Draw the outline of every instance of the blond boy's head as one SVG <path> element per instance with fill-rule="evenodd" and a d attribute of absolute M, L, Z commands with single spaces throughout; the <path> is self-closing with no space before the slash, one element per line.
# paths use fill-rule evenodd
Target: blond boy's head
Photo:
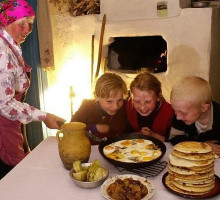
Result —
<path fill-rule="evenodd" d="M 122 91 L 123 95 L 125 96 L 127 93 L 127 88 L 126 84 L 122 78 L 118 75 L 114 73 L 105 73 L 99 77 L 96 82 L 94 90 L 94 94 L 96 97 L 103 98 L 108 98 L 113 95 L 113 96 L 117 94 L 118 91 Z"/>
<path fill-rule="evenodd" d="M 212 100 L 212 93 L 210 84 L 205 80 L 199 77 L 195 76 L 188 76 L 183 78 L 182 78 L 172 89 L 170 97 L 171 101 L 184 101 L 192 103 L 195 106 L 201 106 L 205 104 L 210 104 Z"/>

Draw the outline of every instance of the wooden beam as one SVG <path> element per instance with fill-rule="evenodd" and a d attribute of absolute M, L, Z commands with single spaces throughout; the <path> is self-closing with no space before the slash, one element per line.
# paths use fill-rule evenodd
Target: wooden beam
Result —
<path fill-rule="evenodd" d="M 104 14 L 102 22 L 101 33 L 100 33 L 99 48 L 98 56 L 97 67 L 95 77 L 96 80 L 99 74 L 101 61 L 102 49 L 104 34 L 105 27 L 106 21 L 106 14 Z"/>

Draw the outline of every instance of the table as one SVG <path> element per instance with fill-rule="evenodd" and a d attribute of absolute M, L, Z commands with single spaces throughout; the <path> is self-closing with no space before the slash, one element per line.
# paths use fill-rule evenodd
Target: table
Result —
<path fill-rule="evenodd" d="M 8 174 L 0 181 L 0 200 L 11 200 L 15 199 L 18 200 L 74 200 L 78 199 L 83 200 L 104 200 L 100 191 L 100 187 L 92 189 L 83 189 L 76 186 L 69 176 L 69 171 L 65 169 L 60 159 L 58 151 L 58 145 L 55 137 L 51 136 L 42 141 L 25 159 L 24 159 Z M 162 177 L 167 170 L 166 167 L 160 174 L 152 178 L 148 178 L 153 184 L 155 187 L 155 193 L 151 200 L 167 199 L 172 200 L 180 200 L 186 199 L 169 192 L 162 183 Z M 95 158 L 99 159 L 102 164 L 109 169 L 110 172 L 109 177 L 119 174 L 127 173 L 129 172 L 120 172 L 112 165 L 105 160 L 100 154 L 98 150 L 98 145 L 92 147 L 91 156 L 89 162 L 92 162 Z M 165 143 L 167 148 L 166 153 L 162 159 L 168 161 L 168 156 L 172 149 L 172 145 L 169 143 Z M 217 159 L 215 163 L 215 171 L 216 175 L 220 176 L 220 159 Z M 212 198 L 214 200 L 220 199 L 220 195 Z"/>

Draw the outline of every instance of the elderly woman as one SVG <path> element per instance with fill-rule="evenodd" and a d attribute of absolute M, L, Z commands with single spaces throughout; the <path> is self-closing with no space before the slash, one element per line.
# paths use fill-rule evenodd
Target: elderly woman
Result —
<path fill-rule="evenodd" d="M 21 124 L 26 124 L 32 121 L 43 121 L 48 128 L 59 129 L 59 123 L 63 123 L 65 120 L 57 116 L 39 110 L 23 102 L 27 90 L 30 84 L 30 73 L 31 69 L 25 62 L 22 56 L 22 53 L 20 45 L 22 43 L 32 30 L 32 26 L 35 16 L 35 14 L 31 6 L 24 0 L 6 0 L 1 2 L 0 3 L 0 179 L 5 175 L 29 153 L 29 149 L 25 150 L 23 146 L 24 140 L 21 129 Z"/>

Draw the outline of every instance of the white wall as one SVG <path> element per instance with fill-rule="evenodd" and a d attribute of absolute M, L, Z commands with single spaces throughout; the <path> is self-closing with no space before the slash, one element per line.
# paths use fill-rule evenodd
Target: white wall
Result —
<path fill-rule="evenodd" d="M 212 8 L 201 8 L 197 9 L 193 8 L 182 9 L 176 8 L 180 12 L 172 16 L 161 18 L 153 18 L 125 20 L 113 21 L 107 17 L 104 36 L 102 57 L 107 57 L 107 47 L 112 37 L 129 36 L 140 36 L 161 35 L 167 41 L 168 53 L 168 71 L 160 74 L 156 74 L 162 83 L 162 87 L 165 98 L 169 101 L 169 96 L 172 86 L 181 76 L 190 75 L 197 75 L 209 80 L 210 78 L 210 71 L 216 71 L 212 68 L 219 68 L 220 56 L 215 56 L 210 60 L 211 43 L 212 19 Z M 62 13 L 58 12 L 53 12 L 51 17 L 52 21 L 54 40 L 55 66 L 56 70 L 48 73 L 48 81 L 49 87 L 54 87 L 53 98 L 59 101 L 62 105 L 66 104 L 68 106 L 63 108 L 63 112 L 70 112 L 69 101 L 69 87 L 71 84 L 78 94 L 81 90 L 80 99 L 89 98 L 91 93 L 90 77 L 91 65 L 91 47 L 92 35 L 95 35 L 94 52 L 94 67 L 96 68 L 97 63 L 99 40 L 102 21 L 101 21 L 103 13 L 100 15 L 92 15 L 76 17 L 71 16 L 67 11 Z M 128 85 L 134 76 L 130 74 L 122 75 L 127 81 Z M 215 74 L 215 79 L 218 85 L 220 80 L 219 76 Z M 214 55 L 218 54 L 219 48 L 214 48 Z M 48 104 L 49 109 L 55 109 L 52 104 Z M 56 89 L 56 85 L 62 85 L 62 89 Z M 75 104 L 73 109 L 77 109 L 80 104 Z M 218 23 L 220 15 L 216 15 Z M 215 98 L 220 101 L 219 94 Z M 83 89 L 76 89 L 83 85 Z M 216 64 L 211 66 L 210 62 Z M 78 62 L 75 60 L 81 60 Z M 62 111 L 60 111 L 62 116 Z"/>
<path fill-rule="evenodd" d="M 167 0 L 167 7 L 166 16 L 158 15 L 157 5 L 163 1 L 159 0 L 151 0 L 147 1 L 143 0 L 131 0 L 126 5 L 126 0 L 111 0 L 107 1 L 101 1 L 101 12 L 100 19 L 106 13 L 107 21 L 105 31 L 103 56 L 107 57 L 108 46 L 114 37 L 137 36 L 142 36 L 161 35 L 167 41 L 168 55 L 168 71 L 164 73 L 155 74 L 160 80 L 162 83 L 163 94 L 168 101 L 170 92 L 173 85 L 181 76 L 190 75 L 196 75 L 202 77 L 211 83 L 213 90 L 213 99 L 220 102 L 220 90 L 217 88 L 220 83 L 220 13 L 219 8 L 214 8 L 210 7 L 206 8 L 194 8 L 180 9 L 179 1 L 175 0 Z M 131 74 L 121 74 L 129 85 L 135 75 Z"/>
<path fill-rule="evenodd" d="M 210 62 L 211 36 L 211 22 L 212 10 L 211 8 L 197 9 L 189 8 L 191 9 L 183 9 L 179 16 L 160 19 L 150 19 L 133 21 L 109 22 L 107 20 L 104 39 L 104 45 L 107 46 L 112 37 L 129 36 L 143 36 L 160 35 L 167 41 L 168 55 L 168 71 L 164 73 L 154 74 L 161 80 L 163 88 L 163 92 L 166 99 L 169 100 L 169 94 L 173 84 L 182 76 L 189 75 L 197 75 L 209 80 Z M 129 83 L 135 75 L 127 75 L 123 77 L 130 77 Z M 105 47 L 104 49 L 104 56 L 107 56 Z"/>

